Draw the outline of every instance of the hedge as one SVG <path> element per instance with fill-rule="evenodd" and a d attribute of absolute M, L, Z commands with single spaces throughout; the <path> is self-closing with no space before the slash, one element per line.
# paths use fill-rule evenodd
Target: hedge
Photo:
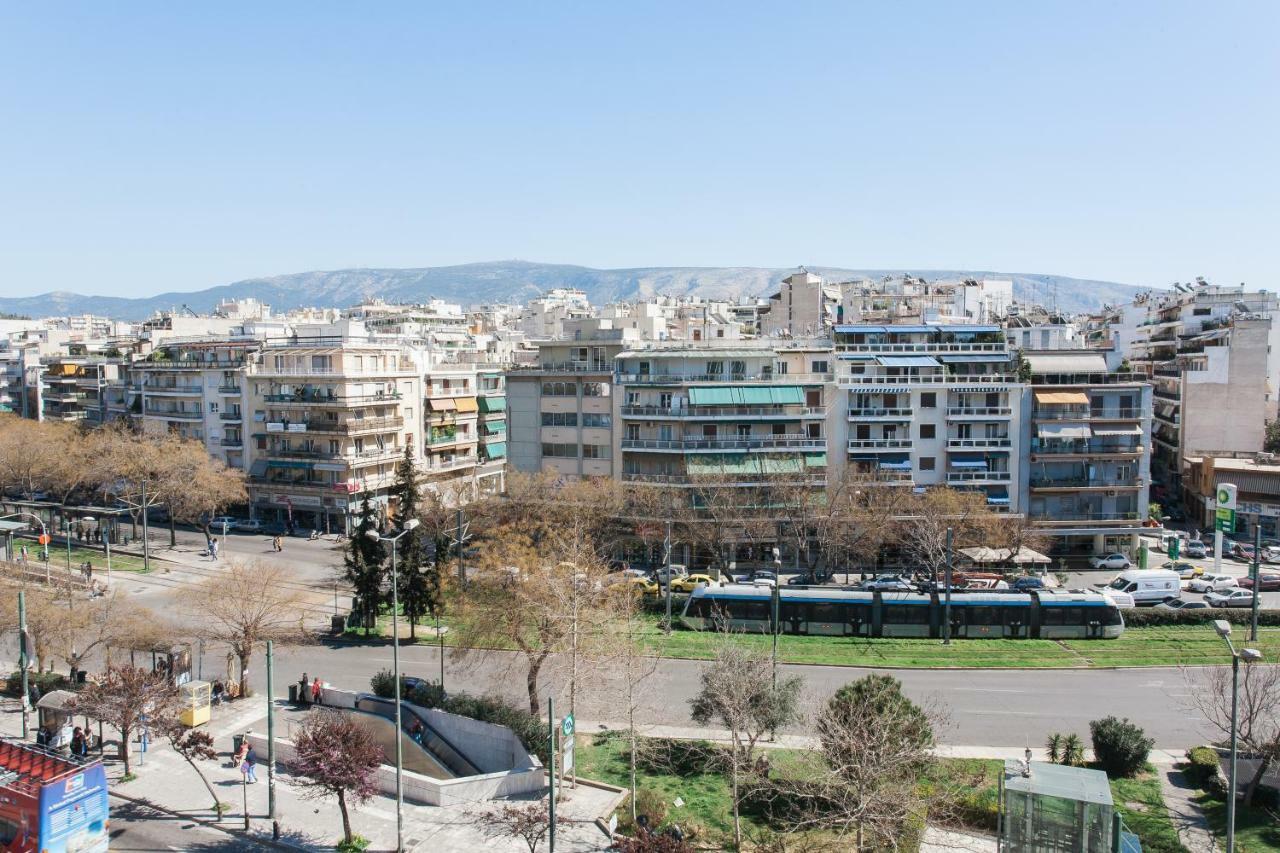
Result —
<path fill-rule="evenodd" d="M 1247 625 L 1251 623 L 1251 611 L 1247 608 L 1181 610 L 1175 611 L 1149 608 L 1123 610 L 1125 624 L 1130 627 L 1196 625 L 1205 625 L 1217 620 L 1225 620 L 1232 624 Z M 1258 610 L 1258 626 L 1269 627 L 1280 627 L 1280 610 Z"/>
<path fill-rule="evenodd" d="M 407 697 L 407 702 L 427 708 L 433 708 L 484 722 L 505 726 L 515 734 L 529 752 L 536 755 L 547 766 L 550 760 L 547 725 L 545 721 L 524 709 L 515 707 L 495 697 L 478 697 L 463 693 L 445 695 L 437 683 L 428 683 L 417 686 Z"/>
<path fill-rule="evenodd" d="M 1218 752 L 1210 746 L 1200 746 L 1190 749 L 1187 754 L 1188 762 L 1184 770 L 1187 777 L 1198 787 L 1207 788 L 1218 779 L 1220 766 Z"/>
<path fill-rule="evenodd" d="M 28 685 L 34 685 L 38 687 L 42 695 L 52 690 L 65 689 L 72 689 L 66 676 L 57 672 L 42 672 L 28 671 Z M 21 670 L 11 672 L 7 677 L 5 684 L 5 694 L 11 696 L 19 696 L 21 692 Z"/>

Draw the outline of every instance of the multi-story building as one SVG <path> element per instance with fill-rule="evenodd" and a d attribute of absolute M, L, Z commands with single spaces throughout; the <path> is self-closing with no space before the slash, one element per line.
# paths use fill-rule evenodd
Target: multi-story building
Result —
<path fill-rule="evenodd" d="M 425 449 L 421 468 L 427 476 L 427 483 L 449 504 L 461 504 L 483 495 L 494 494 L 503 490 L 506 453 L 506 418 L 505 389 L 500 368 L 469 363 L 445 363 L 431 367 L 424 379 L 425 407 L 424 437 Z"/>
<path fill-rule="evenodd" d="M 518 367 L 506 373 L 508 439 L 505 447 L 512 469 L 528 473 L 549 470 L 567 478 L 613 475 L 613 374 L 615 357 L 640 337 L 629 330 L 607 330 L 580 341 L 551 341 L 539 343 L 537 364 L 527 367 Z"/>
<path fill-rule="evenodd" d="M 982 491 L 991 507 L 1014 512 L 1026 511 L 1017 486 L 1021 482 L 1025 445 L 1022 425 L 1026 386 L 1019 381 L 1000 325 L 924 324 L 920 325 L 843 325 L 835 327 L 835 355 L 839 368 L 838 416 L 831 419 L 830 445 L 841 449 L 833 458 L 833 469 L 923 486 L 941 485 Z"/>
<path fill-rule="evenodd" d="M 423 387 L 421 375 L 397 345 L 363 343 L 320 337 L 267 344 L 252 356 L 245 377 L 245 410 L 250 416 L 246 461 L 249 466 L 248 485 L 252 510 L 260 517 L 324 531 L 348 531 L 357 520 L 365 496 L 381 514 L 395 511 L 387 505 L 395 468 L 408 444 L 414 446 L 421 459 Z"/>
<path fill-rule="evenodd" d="M 39 404 L 40 418 L 44 420 L 83 421 L 93 424 L 102 424 L 108 419 L 106 388 L 119 381 L 121 364 L 119 359 L 80 354 L 43 358 L 44 368 L 40 382 Z"/>
<path fill-rule="evenodd" d="M 1027 352 L 1024 357 L 1029 367 L 1032 392 L 1024 505 L 1031 524 L 1055 537 L 1055 553 L 1108 553 L 1120 550 L 1136 554 L 1139 534 L 1147 513 L 1150 484 L 1151 387 L 1140 373 L 1108 371 L 1103 355 L 1080 349 L 1057 352 Z"/>

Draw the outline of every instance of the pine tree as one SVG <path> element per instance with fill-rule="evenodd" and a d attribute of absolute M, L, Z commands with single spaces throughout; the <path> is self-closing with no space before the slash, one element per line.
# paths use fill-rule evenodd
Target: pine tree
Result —
<path fill-rule="evenodd" d="M 433 585 L 430 578 L 429 562 L 426 551 L 427 538 L 424 534 L 423 527 L 419 526 L 404 533 L 397 543 L 397 555 L 398 595 L 403 614 L 410 624 L 410 639 L 416 638 L 416 625 L 431 612 Z M 412 446 L 406 446 L 403 458 L 397 466 L 395 479 L 391 492 L 398 502 L 397 516 L 402 529 L 405 521 L 420 517 L 420 494 Z"/>
<path fill-rule="evenodd" d="M 344 557 L 344 572 L 346 580 L 352 585 L 360 602 L 365 627 L 376 625 L 376 617 L 384 596 L 383 588 L 387 567 L 386 548 L 381 541 L 370 538 L 366 533 L 377 528 L 374 510 L 367 493 L 362 503 L 360 519 L 347 545 Z"/>

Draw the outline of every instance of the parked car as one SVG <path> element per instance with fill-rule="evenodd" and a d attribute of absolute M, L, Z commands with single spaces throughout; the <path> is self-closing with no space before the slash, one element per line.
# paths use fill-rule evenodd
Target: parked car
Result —
<path fill-rule="evenodd" d="M 708 586 L 714 586 L 719 585 L 717 581 L 709 575 L 703 574 L 693 574 L 683 577 L 679 577 L 672 581 L 671 586 L 672 592 L 686 593 L 690 593 L 700 584 L 704 584 Z"/>
<path fill-rule="evenodd" d="M 1232 607 L 1252 607 L 1255 595 L 1252 590 L 1242 589 L 1237 587 L 1219 592 L 1210 592 L 1205 596 L 1205 600 L 1208 605 L 1215 608 Z"/>
<path fill-rule="evenodd" d="M 211 532 L 220 533 L 225 529 L 237 529 L 236 525 L 242 520 L 235 517 L 229 516 L 219 516 L 211 519 L 209 523 Z"/>
<path fill-rule="evenodd" d="M 1280 574 L 1264 572 L 1260 572 L 1258 576 L 1258 587 L 1259 591 L 1280 591 Z M 1238 579 L 1238 586 L 1243 589 L 1250 590 L 1254 588 L 1254 582 L 1252 578 L 1248 577 Z"/>
<path fill-rule="evenodd" d="M 764 581 L 769 582 L 773 584 L 777 584 L 777 574 L 770 570 L 757 570 L 752 573 L 751 578 L 751 582 Z"/>
<path fill-rule="evenodd" d="M 1198 539 L 1193 539 L 1185 541 L 1181 545 L 1181 552 L 1183 556 L 1194 559 L 1204 559 L 1208 554 L 1208 550 L 1204 542 Z"/>
<path fill-rule="evenodd" d="M 1206 573 L 1186 583 L 1186 588 L 1191 591 L 1205 593 L 1225 590 L 1238 587 L 1238 579 L 1232 575 L 1213 573 Z"/>
<path fill-rule="evenodd" d="M 1203 568 L 1187 562 L 1177 561 L 1170 561 L 1163 564 L 1160 568 L 1166 570 L 1173 571 L 1178 574 L 1179 580 L 1190 580 L 1204 573 Z"/>
<path fill-rule="evenodd" d="M 1203 601 L 1193 601 L 1180 598 L 1175 598 L 1155 605 L 1155 609 L 1160 610 L 1170 610 L 1174 611 L 1204 609 L 1208 609 L 1209 605 Z"/>
<path fill-rule="evenodd" d="M 1026 591 L 1044 589 L 1046 585 L 1042 578 L 1035 576 L 1023 576 L 1016 579 L 1010 584 L 1010 588 L 1016 591 Z"/>
<path fill-rule="evenodd" d="M 896 575 L 884 575 L 862 582 L 859 586 L 862 590 L 871 591 L 898 591 L 909 592 L 914 591 L 914 587 L 908 580 Z"/>
<path fill-rule="evenodd" d="M 657 583 L 647 578 L 636 577 L 628 578 L 623 581 L 629 588 L 643 595 L 657 595 L 660 589 Z"/>
<path fill-rule="evenodd" d="M 1280 546 L 1275 546 L 1263 545 L 1261 559 L 1261 561 L 1270 564 L 1280 564 Z"/>
<path fill-rule="evenodd" d="M 256 519 L 238 519 L 233 526 L 233 529 L 239 532 L 250 533 L 260 533 L 264 530 L 262 523 Z"/>
<path fill-rule="evenodd" d="M 1231 558 L 1244 562 L 1252 562 L 1254 558 L 1254 550 L 1253 545 L 1239 542 L 1233 542 L 1229 551 Z"/>
<path fill-rule="evenodd" d="M 808 574 L 799 574 L 788 577 L 787 585 L 816 585 L 822 582 Z"/>
<path fill-rule="evenodd" d="M 1089 562 L 1092 569 L 1110 569 L 1122 571 L 1128 570 L 1131 566 L 1130 560 L 1124 554 L 1118 553 L 1114 553 L 1106 555 L 1096 555 L 1090 558 Z"/>
<path fill-rule="evenodd" d="M 1180 582 L 1176 573 L 1163 569 L 1151 569 L 1147 570 L 1125 570 L 1105 586 L 1105 591 L 1129 594 L 1138 606 L 1156 604 L 1168 599 L 1177 597 L 1180 589 Z"/>

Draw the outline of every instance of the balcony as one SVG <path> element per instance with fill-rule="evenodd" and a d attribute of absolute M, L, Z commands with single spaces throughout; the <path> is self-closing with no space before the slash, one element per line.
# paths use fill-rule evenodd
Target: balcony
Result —
<path fill-rule="evenodd" d="M 446 463 L 440 463 L 424 464 L 419 466 L 419 470 L 428 475 L 448 473 L 475 467 L 478 461 L 478 457 L 474 456 L 463 456 Z"/>
<path fill-rule="evenodd" d="M 689 437 L 681 439 L 623 439 L 620 446 L 624 450 L 697 451 L 746 450 L 825 450 L 827 440 L 800 435 L 777 435 L 779 436 L 729 437 Z"/>
<path fill-rule="evenodd" d="M 591 373 L 596 374 L 613 372 L 613 361 L 591 361 L 550 362 L 542 364 L 516 367 L 510 372 L 525 373 Z"/>
<path fill-rule="evenodd" d="M 241 394 L 242 390 L 241 386 L 237 384 L 230 385 L 219 385 L 216 391 L 220 394 L 227 395 L 237 395 Z"/>
<path fill-rule="evenodd" d="M 1153 389 L 1152 393 L 1154 398 L 1176 403 L 1180 403 L 1180 394 L 1167 391 L 1157 387 Z"/>
<path fill-rule="evenodd" d="M 1143 445 L 1137 444 L 1090 444 L 1083 442 L 1033 446 L 1030 454 L 1033 461 L 1039 457 L 1044 456 L 1066 457 L 1077 456 L 1096 458 L 1138 456 L 1144 453 L 1145 449 Z"/>
<path fill-rule="evenodd" d="M 947 483 L 979 484 L 984 483 L 1006 483 L 1011 481 L 1011 473 L 1007 471 L 973 471 L 957 471 L 947 472 Z"/>
<path fill-rule="evenodd" d="M 994 353 L 993 361 L 1008 356 L 1008 345 L 1003 342 L 975 343 L 967 342 L 911 342 L 907 343 L 879 343 L 847 344 L 837 343 L 834 348 L 836 352 L 870 352 L 887 354 L 898 353 Z"/>
<path fill-rule="evenodd" d="M 1084 477 L 1067 477 L 1032 477 L 1029 484 L 1031 488 L 1036 490 L 1123 489 L 1132 489 L 1141 488 L 1144 484 L 1143 479 L 1138 477 L 1121 478 L 1117 477 L 1098 477 L 1091 479 Z"/>
<path fill-rule="evenodd" d="M 825 485 L 826 481 L 825 474 L 807 475 L 802 473 L 777 475 L 745 474 L 723 475 L 711 479 L 689 474 L 667 474 L 623 472 L 621 476 L 622 481 L 641 484 L 691 487 L 708 485 L 729 487 L 738 486 L 749 486 L 765 483 L 775 484 L 780 481 L 817 487 Z"/>
<path fill-rule="evenodd" d="M 350 395 L 341 396 L 328 393 L 311 392 L 300 394 L 268 394 L 263 398 L 267 402 L 272 403 L 307 406 L 352 407 L 383 403 L 389 404 L 400 401 L 401 395 L 397 392 L 390 393 L 382 392 L 372 394 Z"/>
<path fill-rule="evenodd" d="M 769 418 L 792 419 L 819 417 L 825 417 L 826 407 L 776 406 L 697 406 L 677 408 L 658 406 L 629 405 L 621 407 L 621 415 L 625 417 L 671 419 L 708 419 L 719 420 L 726 419 Z"/>
<path fill-rule="evenodd" d="M 1031 377 L 1031 385 L 1047 385 L 1070 386 L 1128 384 L 1141 384 L 1149 381 L 1147 375 L 1136 372 L 1086 372 L 1084 373 L 1053 373 L 1043 374 L 1033 373 Z"/>
<path fill-rule="evenodd" d="M 44 394 L 44 399 L 55 402 L 66 403 L 70 403 L 81 402 L 87 399 L 87 394 L 82 392 L 56 391 L 51 391 Z"/>
<path fill-rule="evenodd" d="M 1126 408 L 1092 409 L 1077 408 L 1073 409 L 1034 409 L 1032 416 L 1033 420 L 1042 421 L 1064 420 L 1069 421 L 1103 421 L 1107 420 L 1130 421 L 1141 420 L 1144 416 L 1144 410 L 1139 408 Z"/>
<path fill-rule="evenodd" d="M 240 411 L 233 411 L 231 412 L 225 412 L 219 413 L 220 420 L 227 421 L 243 421 L 243 413 Z"/>
<path fill-rule="evenodd" d="M 952 374 L 902 375 L 842 374 L 838 379 L 840 385 L 883 385 L 902 386 L 911 385 L 976 384 L 988 385 L 995 384 L 1013 384 L 1019 381 L 1016 375 L 1006 374 L 978 375 Z"/>
<path fill-rule="evenodd" d="M 876 419 L 899 420 L 909 420 L 913 415 L 914 410 L 910 408 L 873 408 L 849 408 L 848 413 L 848 419 Z"/>
<path fill-rule="evenodd" d="M 298 432 L 343 434 L 345 435 L 383 431 L 390 431 L 402 428 L 404 421 L 403 417 L 398 416 L 334 421 L 323 419 L 307 421 L 266 421 L 266 432 Z"/>
<path fill-rule="evenodd" d="M 1139 524 L 1142 520 L 1137 512 L 1066 512 L 1054 511 L 1050 514 L 1047 510 L 1045 514 L 1028 513 L 1029 519 L 1040 525 L 1058 526 L 1076 524 L 1083 522 L 1100 525 L 1122 525 L 1126 526 Z"/>
<path fill-rule="evenodd" d="M 881 450 L 908 449 L 912 447 L 913 443 L 911 439 L 882 438 L 878 439 L 849 439 L 848 450 Z"/>
<path fill-rule="evenodd" d="M 136 362 L 129 366 L 131 370 L 191 370 L 222 369 L 226 370 L 244 367 L 245 359 L 229 360 L 212 359 L 208 360 L 184 359 L 176 360 L 156 358 L 149 358 L 143 361 Z"/>
<path fill-rule="evenodd" d="M 191 421 L 203 420 L 203 412 L 199 410 L 161 410 L 148 408 L 143 410 L 143 414 L 148 417 L 153 417 L 165 419 Z"/>
<path fill-rule="evenodd" d="M 243 438 L 232 438 L 229 437 L 221 439 L 220 443 L 222 447 L 231 448 L 239 448 L 243 446 Z"/>
<path fill-rule="evenodd" d="M 1009 449 L 1012 445 L 1012 438 L 1007 436 L 994 436 L 992 437 L 960 438 L 948 438 L 947 445 L 949 449 Z"/>
<path fill-rule="evenodd" d="M 153 384 L 143 383 L 139 389 L 149 396 L 166 395 L 201 396 L 204 388 L 198 384 Z"/>
<path fill-rule="evenodd" d="M 947 417 L 955 419 L 972 418 L 1004 418 L 1011 417 L 1013 410 L 1009 407 L 974 407 L 963 406 L 959 407 L 947 407 Z"/>
<path fill-rule="evenodd" d="M 740 373 L 706 374 L 616 373 L 613 380 L 619 384 L 643 384 L 666 385 L 698 384 L 711 382 L 762 383 L 774 383 L 799 385 L 828 383 L 833 380 L 834 374 L 824 373 L 777 374 L 771 373 L 752 374 Z"/>

